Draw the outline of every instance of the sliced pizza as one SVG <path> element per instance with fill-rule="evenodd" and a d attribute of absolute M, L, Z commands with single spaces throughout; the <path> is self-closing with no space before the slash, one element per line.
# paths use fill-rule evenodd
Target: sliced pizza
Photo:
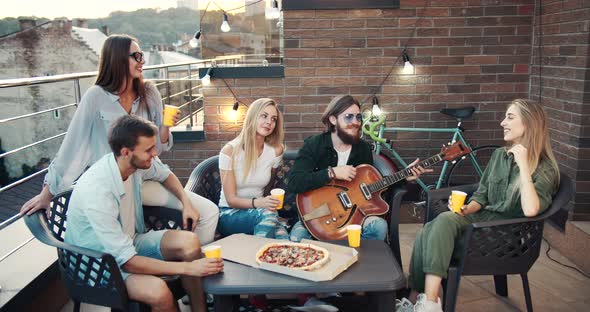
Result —
<path fill-rule="evenodd" d="M 256 255 L 256 259 L 259 265 L 263 262 L 283 266 L 285 267 L 299 270 L 312 271 L 320 268 L 329 261 L 329 251 L 324 248 L 310 244 L 284 242 L 286 243 L 270 243 L 265 245 L 259 249 Z"/>

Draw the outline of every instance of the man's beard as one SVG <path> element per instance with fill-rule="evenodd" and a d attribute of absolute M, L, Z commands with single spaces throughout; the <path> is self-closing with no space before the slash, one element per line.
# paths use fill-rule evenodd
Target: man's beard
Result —
<path fill-rule="evenodd" d="M 133 168 L 138 169 L 149 169 L 151 166 L 151 162 L 146 161 L 142 162 L 140 162 L 138 158 L 134 155 L 133 154 L 130 163 Z"/>
<path fill-rule="evenodd" d="M 360 126 L 353 125 L 349 125 L 345 128 L 341 127 L 339 123 L 337 123 L 336 126 L 336 133 L 337 135 L 344 144 L 350 145 L 355 144 L 360 142 L 360 131 L 358 131 L 359 128 L 360 130 Z M 357 133 L 356 135 L 351 135 L 346 132 L 345 133 L 345 129 L 357 129 Z"/>

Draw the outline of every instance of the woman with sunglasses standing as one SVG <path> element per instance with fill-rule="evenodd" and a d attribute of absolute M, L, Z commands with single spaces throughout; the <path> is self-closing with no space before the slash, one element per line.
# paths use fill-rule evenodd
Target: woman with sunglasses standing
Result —
<path fill-rule="evenodd" d="M 289 192 L 300 193 L 316 189 L 331 183 L 333 179 L 352 181 L 356 176 L 356 166 L 363 164 L 373 165 L 373 157 L 370 145 L 361 139 L 361 125 L 362 119 L 359 102 L 349 95 L 335 97 L 328 105 L 322 116 L 321 121 L 326 127 L 326 132 L 305 139 L 304 145 L 300 150 L 294 165 L 289 174 Z M 376 216 L 367 217 L 362 226 L 361 238 L 384 240 L 388 232 L 386 220 Z M 299 241 L 304 238 L 312 237 L 300 221 L 291 228 L 290 237 L 291 241 Z M 419 167 L 411 169 L 414 175 L 406 179 L 413 180 L 426 171 Z M 417 164 L 418 159 L 409 166 Z"/>
<path fill-rule="evenodd" d="M 111 150 L 107 140 L 110 126 L 120 117 L 126 114 L 137 115 L 153 122 L 159 129 L 156 146 L 158 154 L 171 148 L 173 143 L 169 127 L 163 124 L 161 95 L 154 85 L 143 81 L 144 55 L 139 46 L 137 39 L 127 35 L 111 35 L 104 42 L 100 56 L 99 71 L 95 85 L 89 88 L 81 99 L 64 139 L 57 154 L 49 166 L 42 192 L 25 203 L 21 209 L 20 214 L 30 214 L 40 209 L 48 209 L 52 196 L 71 188 L 74 181 L 90 166 Z M 162 206 L 183 210 L 183 220 L 186 229 L 188 219 L 192 220 L 201 244 L 205 244 L 213 240 L 219 212 L 217 206 L 210 201 L 191 192 L 186 192 L 188 198 L 184 204 L 158 182 L 145 182 L 142 187 L 142 202 L 147 205 Z M 183 206 L 191 206 L 195 209 L 183 209 Z M 174 123 L 178 122 L 178 116 L 174 116 Z"/>

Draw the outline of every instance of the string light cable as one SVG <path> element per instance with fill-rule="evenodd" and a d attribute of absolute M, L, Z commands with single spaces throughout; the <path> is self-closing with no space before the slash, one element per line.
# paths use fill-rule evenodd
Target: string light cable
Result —
<path fill-rule="evenodd" d="M 371 98 L 376 97 L 379 91 L 392 74 L 394 70 L 397 66 L 401 58 L 405 62 L 407 57 L 408 63 L 412 64 L 409 61 L 409 57 L 407 53 L 407 48 L 409 44 L 411 39 L 413 39 L 416 33 L 418 27 L 425 16 L 424 12 L 416 21 L 413 25 L 412 34 L 406 40 L 403 45 L 402 51 L 395 60 L 393 64 L 387 74 L 372 94 L 366 97 L 359 103 L 363 106 Z M 427 0 L 422 8 L 423 13 L 431 4 L 431 0 Z M 373 112 L 372 108 L 370 111 Z"/>
<path fill-rule="evenodd" d="M 558 264 L 576 271 L 578 272 L 585 277 L 590 279 L 590 275 L 587 274 L 581 270 L 576 267 L 565 264 L 551 257 L 549 253 L 551 249 L 551 246 L 545 237 L 543 237 L 543 239 L 547 244 L 548 247 L 545 253 L 548 258 Z"/>

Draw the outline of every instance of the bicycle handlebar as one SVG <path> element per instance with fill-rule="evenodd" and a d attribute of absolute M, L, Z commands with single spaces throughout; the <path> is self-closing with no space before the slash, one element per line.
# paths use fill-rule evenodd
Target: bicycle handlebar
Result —
<path fill-rule="evenodd" d="M 375 129 L 383 124 L 384 124 L 386 117 L 384 113 L 383 113 L 379 115 L 379 119 L 375 122 L 371 122 L 371 118 L 372 116 L 365 121 L 362 125 L 363 134 L 364 133 L 370 136 L 372 140 L 381 143 L 386 143 L 386 139 L 378 137 L 379 132 L 378 130 L 376 135 L 375 133 Z M 369 128 L 367 130 L 367 126 L 368 124 Z"/>

